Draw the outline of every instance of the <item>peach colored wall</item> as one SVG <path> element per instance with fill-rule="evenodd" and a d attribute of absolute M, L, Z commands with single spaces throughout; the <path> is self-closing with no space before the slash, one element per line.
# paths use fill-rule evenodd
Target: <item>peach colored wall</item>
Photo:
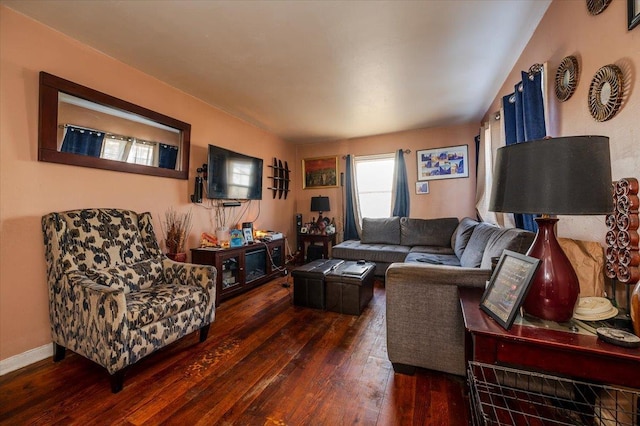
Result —
<path fill-rule="evenodd" d="M 640 177 L 640 88 L 637 83 L 640 70 L 640 26 L 627 31 L 627 0 L 615 0 L 599 15 L 593 16 L 588 13 L 584 1 L 565 1 L 555 0 L 550 6 L 523 53 L 488 110 L 484 120 L 489 120 L 491 115 L 499 109 L 499 100 L 502 96 L 512 92 L 515 84 L 520 78 L 520 70 L 526 70 L 534 63 L 548 62 L 550 78 L 549 96 L 551 125 L 548 134 L 552 136 L 587 135 L 591 134 L 608 136 L 610 140 L 613 180 L 631 176 Z M 622 108 L 614 118 L 606 122 L 596 122 L 590 115 L 587 102 L 590 83 L 595 73 L 601 66 L 614 63 L 624 71 L 626 93 Z M 604 243 L 606 229 L 603 216 L 562 216 L 558 229 L 558 235 Z M 563 103 L 558 101 L 553 91 L 555 74 L 559 63 L 567 55 L 575 55 L 580 65 L 580 76 L 576 91 L 570 99 Z"/>
<path fill-rule="evenodd" d="M 152 212 L 155 219 L 156 232 L 159 232 L 159 220 L 170 205 L 181 211 L 194 210 L 194 227 L 188 246 L 197 246 L 200 232 L 213 230 L 211 210 L 188 203 L 196 168 L 206 161 L 207 145 L 211 143 L 268 160 L 275 156 L 292 163 L 295 157 L 295 149 L 277 137 L 233 117 L 118 61 L 4 7 L 0 7 L 0 315 L 0 360 L 50 343 L 47 289 L 40 219 L 47 212 L 88 207 L 113 207 Z M 42 70 L 192 124 L 190 180 L 180 180 L 37 162 L 38 112 L 38 74 Z M 264 188 L 264 198 L 258 210 L 258 202 L 252 202 L 249 213 L 239 220 L 253 220 L 259 212 L 256 227 L 281 230 L 290 235 L 293 225 L 294 202 L 291 196 L 288 200 L 272 200 L 269 192 Z M 267 188 L 270 169 L 265 167 L 263 185 Z"/>
<path fill-rule="evenodd" d="M 297 146 L 297 167 L 301 167 L 302 159 L 324 156 L 338 156 L 339 172 L 345 172 L 345 160 L 341 157 L 347 154 L 356 156 L 389 153 L 394 153 L 399 149 L 410 149 L 411 153 L 405 155 L 410 190 L 411 216 L 418 218 L 454 217 L 475 216 L 475 149 L 474 138 L 478 133 L 479 127 L 475 124 L 457 126 L 414 130 L 381 135 Z M 415 194 L 415 184 L 417 180 L 417 150 L 456 145 L 468 145 L 471 166 L 468 178 L 437 180 L 429 181 L 429 194 L 419 195 Z M 309 210 L 311 197 L 321 195 L 330 197 L 331 211 L 323 215 L 335 218 L 340 233 L 343 225 L 342 216 L 344 195 L 343 188 L 302 189 L 302 179 L 297 172 L 298 178 L 294 182 L 296 205 L 296 211 L 303 214 L 303 221 L 309 221 L 318 214 Z"/>

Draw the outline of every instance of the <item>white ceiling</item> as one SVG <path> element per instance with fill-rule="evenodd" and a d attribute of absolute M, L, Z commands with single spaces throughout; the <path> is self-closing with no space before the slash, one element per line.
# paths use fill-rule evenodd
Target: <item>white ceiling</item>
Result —
<path fill-rule="evenodd" d="M 412 129 L 480 121 L 552 0 L 317 1 L 156 1 L 2 0 L 3 4 L 221 109 L 293 142 L 308 142 L 356 137 Z"/>

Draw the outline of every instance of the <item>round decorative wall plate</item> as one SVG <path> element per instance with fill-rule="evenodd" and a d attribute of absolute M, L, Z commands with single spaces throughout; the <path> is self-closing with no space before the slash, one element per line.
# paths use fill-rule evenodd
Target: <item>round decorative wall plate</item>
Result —
<path fill-rule="evenodd" d="M 555 80 L 555 93 L 557 98 L 562 102 L 566 101 L 572 96 L 576 89 L 579 76 L 579 65 L 575 56 L 566 56 L 561 62 L 557 70 Z"/>
<path fill-rule="evenodd" d="M 606 121 L 614 117 L 617 113 L 621 105 L 623 96 L 623 74 L 620 68 L 616 65 L 610 64 L 599 69 L 594 76 L 590 86 L 588 100 L 590 113 L 595 120 L 601 122 Z"/>
<path fill-rule="evenodd" d="M 593 15 L 597 15 L 604 11 L 611 2 L 613 0 L 586 0 L 587 8 L 590 14 Z"/>

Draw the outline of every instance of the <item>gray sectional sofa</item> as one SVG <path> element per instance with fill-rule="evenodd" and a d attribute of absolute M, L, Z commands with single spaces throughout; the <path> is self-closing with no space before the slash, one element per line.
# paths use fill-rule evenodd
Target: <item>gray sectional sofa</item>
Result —
<path fill-rule="evenodd" d="M 416 366 L 465 376 L 465 346 L 464 327 L 458 292 L 459 286 L 484 287 L 491 274 L 491 262 L 493 257 L 499 257 L 505 249 L 525 253 L 533 242 L 534 234 L 520 229 L 507 229 L 466 218 L 458 222 L 458 218 L 428 219 L 393 218 L 384 219 L 364 219 L 362 241 L 346 241 L 333 247 L 333 257 L 351 260 L 364 259 L 378 263 L 377 275 L 385 274 L 386 301 L 387 343 L 388 356 L 396 372 L 411 373 Z"/>

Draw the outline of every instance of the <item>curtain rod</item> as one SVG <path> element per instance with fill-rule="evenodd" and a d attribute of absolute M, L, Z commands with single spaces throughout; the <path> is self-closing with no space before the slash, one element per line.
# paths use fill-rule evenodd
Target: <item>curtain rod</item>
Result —
<path fill-rule="evenodd" d="M 401 151 L 405 154 L 410 154 L 412 151 L 409 149 L 405 149 Z M 346 155 L 344 155 L 340 158 L 345 159 L 346 159 Z"/>

